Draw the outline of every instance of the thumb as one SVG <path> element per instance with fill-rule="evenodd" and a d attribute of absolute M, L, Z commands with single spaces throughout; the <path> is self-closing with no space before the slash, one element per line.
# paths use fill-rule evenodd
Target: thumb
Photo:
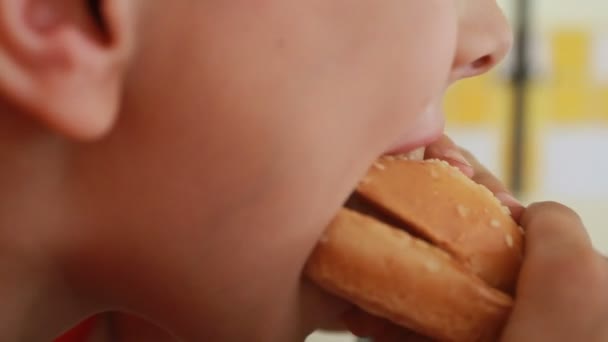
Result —
<path fill-rule="evenodd" d="M 572 209 L 558 203 L 550 202 L 531 204 L 524 212 L 520 220 L 520 224 L 526 233 L 526 258 L 531 261 L 556 262 L 561 262 L 580 257 L 580 253 L 592 252 L 592 244 L 581 219 Z"/>
<path fill-rule="evenodd" d="M 462 172 L 469 177 L 473 177 L 475 171 L 474 167 L 468 159 L 462 154 L 463 150 L 456 145 L 453 140 L 446 135 L 444 135 L 426 147 L 424 159 L 433 159 L 435 158 L 443 160 L 447 162 L 451 165 L 458 168 Z"/>
<path fill-rule="evenodd" d="M 591 330 L 590 325 L 595 321 L 590 319 L 595 313 L 594 302 L 599 302 L 599 294 L 603 293 L 605 268 L 597 254 L 593 249 L 590 239 L 579 216 L 569 208 L 556 203 L 539 203 L 530 206 L 523 214 L 521 224 L 526 232 L 525 256 L 519 279 L 515 305 L 510 321 L 507 326 L 502 341 L 575 341 Z"/>

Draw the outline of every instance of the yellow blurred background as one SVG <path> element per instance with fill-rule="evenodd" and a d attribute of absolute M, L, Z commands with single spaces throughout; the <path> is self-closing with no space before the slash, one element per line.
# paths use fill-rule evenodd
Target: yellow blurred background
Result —
<path fill-rule="evenodd" d="M 529 0 L 531 25 L 528 48 L 528 66 L 530 73 L 526 88 L 526 106 L 524 112 L 524 157 L 522 165 L 522 185 L 518 195 L 526 203 L 547 200 L 563 202 L 577 210 L 584 220 L 597 248 L 604 253 L 608 252 L 608 234 L 602 212 L 608 210 L 608 25 L 608 2 L 599 0 L 568 1 L 564 0 Z M 513 160 L 512 138 L 513 134 L 513 85 L 511 80 L 514 52 L 496 70 L 487 75 L 456 84 L 448 93 L 445 104 L 448 120 L 448 131 L 459 144 L 473 152 L 507 184 L 511 183 Z M 513 21 L 515 0 L 499 1 Z"/>
<path fill-rule="evenodd" d="M 585 223 L 596 247 L 604 253 L 608 253 L 608 225 L 602 213 L 608 213 L 608 0 L 529 0 L 531 26 L 528 47 L 528 66 L 530 73 L 526 86 L 526 106 L 524 112 L 524 156 L 521 168 L 521 187 L 516 195 L 525 203 L 548 200 L 562 202 L 578 211 Z M 513 52 L 500 66 L 485 76 L 460 82 L 448 91 L 445 106 L 448 120 L 447 131 L 457 143 L 471 151 L 506 183 L 511 184 L 513 160 L 512 140 L 514 124 L 512 73 L 515 53 Z M 347 334 L 335 334 L 317 333 L 308 338 L 307 342 L 354 342 L 355 338 Z M 515 22 L 516 0 L 499 0 L 500 4 L 511 21 Z"/>

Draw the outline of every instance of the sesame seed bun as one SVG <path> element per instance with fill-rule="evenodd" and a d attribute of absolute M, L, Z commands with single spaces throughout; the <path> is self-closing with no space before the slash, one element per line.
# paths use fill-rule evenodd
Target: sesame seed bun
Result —
<path fill-rule="evenodd" d="M 321 287 L 352 302 L 364 310 L 439 341 L 495 341 L 513 305 L 512 295 L 522 259 L 523 247 L 523 233 L 509 213 L 488 189 L 475 183 L 458 170 L 441 161 L 434 160 L 418 161 L 391 156 L 380 159 L 372 166 L 355 193 L 356 203 L 343 208 L 331 222 L 309 259 L 306 268 L 306 274 Z"/>

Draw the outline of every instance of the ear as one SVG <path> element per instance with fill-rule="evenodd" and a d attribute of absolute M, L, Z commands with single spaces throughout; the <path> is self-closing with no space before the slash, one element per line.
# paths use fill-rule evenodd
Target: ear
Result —
<path fill-rule="evenodd" d="M 133 0 L 0 0 L 0 98 L 15 106 L 23 112 L 34 116 L 52 128 L 72 138 L 87 140 L 99 138 L 111 129 L 119 108 L 124 76 L 132 52 L 134 29 Z"/>

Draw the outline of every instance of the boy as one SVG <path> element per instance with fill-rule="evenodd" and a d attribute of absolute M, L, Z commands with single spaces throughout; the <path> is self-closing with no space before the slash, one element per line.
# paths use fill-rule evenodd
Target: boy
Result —
<path fill-rule="evenodd" d="M 384 153 L 411 150 L 438 140 L 443 130 L 441 99 L 446 88 L 460 78 L 478 75 L 495 65 L 509 49 L 510 35 L 502 15 L 492 0 L 280 0 L 255 1 L 73 0 L 0 0 L 0 189 L 1 309 L 1 341 L 47 341 L 86 316 L 104 311 L 122 311 L 145 317 L 185 341 L 299 341 L 314 329 L 337 318 L 350 307 L 301 279 L 301 268 L 325 226 L 375 158 Z M 578 228 L 560 230 L 561 225 L 580 226 L 573 213 L 554 204 L 529 209 L 523 220 L 534 244 L 536 233 L 547 241 L 531 249 L 522 279 L 520 300 L 505 340 L 537 340 L 540 332 L 527 326 L 542 319 L 543 327 L 554 327 L 583 340 L 600 330 L 606 302 L 599 291 L 592 302 L 574 295 L 566 280 L 573 277 L 596 290 L 606 283 L 604 266 Z M 543 301 L 536 289 L 541 283 L 558 314 L 535 316 Z M 538 281 L 537 274 L 553 274 L 555 282 Z M 586 320 L 577 325 L 575 313 L 584 314 Z M 559 257 L 547 257 L 557 249 Z"/>

